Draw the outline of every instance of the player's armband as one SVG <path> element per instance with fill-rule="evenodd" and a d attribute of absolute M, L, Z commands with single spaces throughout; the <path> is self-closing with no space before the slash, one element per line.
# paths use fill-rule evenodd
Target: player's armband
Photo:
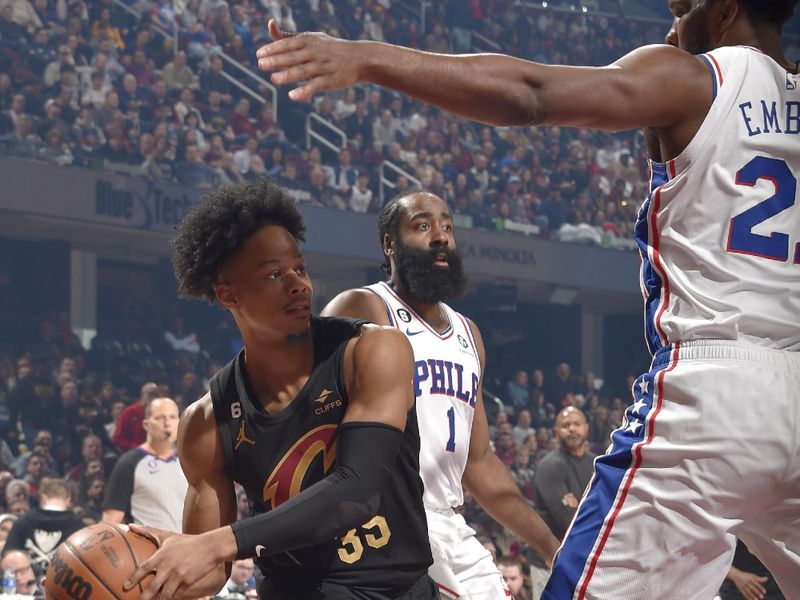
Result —
<path fill-rule="evenodd" d="M 389 474 L 403 439 L 403 431 L 389 425 L 375 422 L 347 422 L 338 427 L 336 466 L 332 473 L 275 509 L 263 514 L 237 522 L 232 525 L 238 548 L 237 559 L 276 554 L 329 541 L 370 519 L 377 513 L 380 499 L 380 490 Z"/>

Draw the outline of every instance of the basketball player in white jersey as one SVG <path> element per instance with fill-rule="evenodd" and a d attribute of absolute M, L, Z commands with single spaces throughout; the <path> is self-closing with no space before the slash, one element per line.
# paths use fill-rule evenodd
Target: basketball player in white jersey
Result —
<path fill-rule="evenodd" d="M 504 599 L 511 595 L 488 550 L 475 538 L 475 533 L 453 509 L 463 504 L 465 487 L 491 516 L 528 543 L 549 562 L 559 544 L 527 502 L 507 470 L 491 449 L 481 387 L 485 358 L 481 335 L 475 324 L 444 303 L 462 294 L 467 284 L 460 256 L 456 250 L 452 216 L 444 201 L 431 193 L 417 192 L 396 198 L 385 205 L 379 216 L 379 236 L 386 263 L 381 267 L 390 280 L 341 293 L 321 312 L 325 316 L 350 316 L 396 327 L 405 333 L 414 350 L 415 366 L 414 382 L 421 439 L 420 467 L 424 488 L 423 496 L 434 563 L 429 571 L 443 597 L 476 600 Z"/>
<path fill-rule="evenodd" d="M 800 598 L 800 215 L 800 77 L 780 52 L 780 29 L 793 13 L 798 0 L 669 0 L 681 49 L 665 45 L 639 48 L 605 68 L 549 66 L 500 55 L 443 56 L 373 42 L 349 42 L 315 34 L 286 37 L 271 23 L 273 43 L 258 50 L 259 68 L 272 71 L 275 83 L 305 82 L 290 93 L 296 101 L 361 80 L 382 84 L 475 120 L 502 125 L 552 124 L 613 130 L 654 127 L 658 135 L 663 169 L 654 175 L 658 184 L 642 207 L 636 229 L 641 255 L 647 345 L 653 354 L 652 368 L 633 384 L 634 400 L 606 455 L 596 459 L 595 475 L 554 563 L 544 599 L 689 600 L 711 598 L 729 569 L 737 535 L 764 562 L 790 600 Z"/>

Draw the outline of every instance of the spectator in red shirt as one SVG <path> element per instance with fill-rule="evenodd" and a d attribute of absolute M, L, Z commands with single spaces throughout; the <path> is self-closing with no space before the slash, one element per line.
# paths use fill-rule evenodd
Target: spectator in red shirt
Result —
<path fill-rule="evenodd" d="M 113 442 L 121 451 L 125 452 L 139 446 L 145 442 L 146 434 L 143 425 L 146 404 L 158 395 L 158 385 L 149 381 L 143 385 L 140 392 L 139 400 L 126 407 L 119 416 L 113 438 Z"/>

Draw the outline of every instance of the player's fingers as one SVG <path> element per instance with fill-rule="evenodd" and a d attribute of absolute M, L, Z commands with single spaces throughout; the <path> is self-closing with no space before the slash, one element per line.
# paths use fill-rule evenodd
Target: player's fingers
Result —
<path fill-rule="evenodd" d="M 274 21 L 270 21 L 270 31 L 274 41 L 259 48 L 256 53 L 257 58 L 263 58 L 267 56 L 295 50 L 304 45 L 307 40 L 307 36 L 297 33 L 286 32 L 278 28 Z"/>
<path fill-rule="evenodd" d="M 157 529 L 134 524 L 130 524 L 128 527 L 132 532 L 150 539 L 157 547 L 161 547 L 161 542 L 163 538 L 161 531 Z"/>
<path fill-rule="evenodd" d="M 298 33 L 292 32 L 285 30 L 281 29 L 275 19 L 270 19 L 268 23 L 268 30 L 272 39 L 275 41 L 293 37 L 298 35 Z"/>
<path fill-rule="evenodd" d="M 272 74 L 271 81 L 277 85 L 283 85 L 305 81 L 309 81 L 323 74 L 319 64 L 311 63 L 296 66 L 286 70 L 278 72 Z"/>
<path fill-rule="evenodd" d="M 335 85 L 329 76 L 319 76 L 312 79 L 302 86 L 290 91 L 289 94 L 290 99 L 297 102 L 308 102 L 312 99 L 314 95 L 327 90 L 335 89 L 339 86 Z"/>
<path fill-rule="evenodd" d="M 149 574 L 156 570 L 151 558 L 141 563 L 137 569 L 133 572 L 123 585 L 123 591 L 127 591 L 136 586 Z"/>
<path fill-rule="evenodd" d="M 161 589 L 159 597 L 160 600 L 178 600 L 179 594 L 180 582 L 177 577 L 172 577 L 166 581 Z"/>
<path fill-rule="evenodd" d="M 136 571 L 123 586 L 123 591 L 127 591 L 139 584 L 141 580 L 150 573 L 154 573 L 153 577 L 147 586 L 143 589 L 139 600 L 152 600 L 158 596 L 165 582 L 165 576 L 161 574 L 150 566 L 146 560 Z"/>
<path fill-rule="evenodd" d="M 272 56 L 258 60 L 258 66 L 261 71 L 272 71 L 285 70 L 305 64 L 312 60 L 312 55 L 305 47 L 298 50 Z"/>

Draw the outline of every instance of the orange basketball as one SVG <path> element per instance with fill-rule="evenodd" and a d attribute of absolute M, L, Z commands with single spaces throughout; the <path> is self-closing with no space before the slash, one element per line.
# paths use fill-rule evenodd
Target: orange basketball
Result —
<path fill-rule="evenodd" d="M 59 546 L 50 561 L 45 580 L 45 597 L 50 600 L 135 600 L 139 598 L 143 588 L 151 580 L 150 575 L 137 586 L 127 592 L 123 592 L 123 584 L 139 565 L 156 551 L 157 547 L 149 538 L 135 533 L 122 526 L 99 523 L 85 528 L 73 534 Z"/>

